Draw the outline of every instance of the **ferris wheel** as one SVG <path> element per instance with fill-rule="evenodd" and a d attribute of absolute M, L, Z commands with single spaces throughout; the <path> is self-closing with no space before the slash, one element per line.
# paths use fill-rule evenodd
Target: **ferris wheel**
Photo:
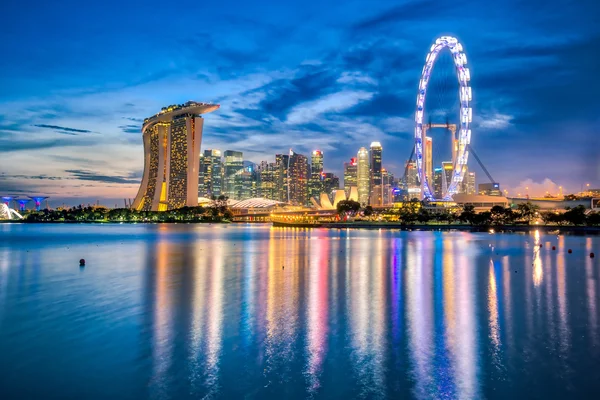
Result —
<path fill-rule="evenodd" d="M 470 72 L 467 66 L 467 59 L 462 46 L 455 37 L 441 36 L 431 47 L 422 71 L 417 97 L 415 119 L 415 155 L 422 199 L 451 201 L 454 194 L 458 193 L 466 171 L 469 152 L 468 151 L 471 135 L 472 109 L 470 105 L 472 98 L 472 90 L 470 86 Z M 427 90 L 434 64 L 441 51 L 447 48 L 450 51 L 456 70 L 459 87 L 459 100 L 460 104 L 459 117 L 459 124 L 447 124 L 443 126 L 439 124 L 424 123 L 425 102 Z M 427 130 L 435 127 L 446 127 L 452 134 L 452 165 L 448 181 L 444 186 L 444 190 L 434 192 L 431 172 L 432 154 L 427 135 Z"/>

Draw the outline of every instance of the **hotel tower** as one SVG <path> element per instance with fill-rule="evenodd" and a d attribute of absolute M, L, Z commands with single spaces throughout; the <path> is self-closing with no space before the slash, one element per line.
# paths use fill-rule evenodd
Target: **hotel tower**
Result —
<path fill-rule="evenodd" d="M 203 119 L 200 115 L 217 110 L 219 105 L 200 103 L 190 101 L 182 105 L 174 105 L 164 108 L 157 114 L 144 120 L 142 129 L 144 148 L 144 171 L 141 184 L 133 206 L 136 210 L 153 211 L 163 211 L 188 206 L 198 206 L 198 198 L 199 158 L 203 126 Z"/>

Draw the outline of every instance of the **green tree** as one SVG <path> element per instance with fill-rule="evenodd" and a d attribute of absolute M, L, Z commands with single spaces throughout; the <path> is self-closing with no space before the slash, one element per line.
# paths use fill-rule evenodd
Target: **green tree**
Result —
<path fill-rule="evenodd" d="M 363 215 L 366 217 L 373 215 L 374 211 L 372 206 L 368 205 L 370 206 L 366 206 L 363 211 Z"/>
<path fill-rule="evenodd" d="M 590 213 L 587 217 L 586 223 L 590 226 L 600 226 L 600 212 L 593 212 L 595 213 Z"/>
<path fill-rule="evenodd" d="M 529 202 L 517 204 L 517 214 L 519 219 L 525 221 L 529 225 L 534 218 L 538 215 L 539 206 L 535 205 L 528 201 Z"/>
<path fill-rule="evenodd" d="M 471 204 L 466 204 L 463 208 L 463 209 L 458 218 L 461 222 L 467 223 L 471 224 L 471 225 L 475 223 L 476 217 L 477 215 L 475 211 L 475 207 Z"/>
<path fill-rule="evenodd" d="M 352 200 L 343 200 L 337 203 L 337 211 L 339 215 L 348 216 L 354 216 L 360 209 L 360 203 L 356 201 Z"/>
<path fill-rule="evenodd" d="M 573 225 L 581 225 L 585 224 L 586 220 L 586 214 L 585 216 L 586 208 L 582 205 L 575 206 L 577 207 L 567 209 L 567 210 L 563 215 L 566 222 Z"/>

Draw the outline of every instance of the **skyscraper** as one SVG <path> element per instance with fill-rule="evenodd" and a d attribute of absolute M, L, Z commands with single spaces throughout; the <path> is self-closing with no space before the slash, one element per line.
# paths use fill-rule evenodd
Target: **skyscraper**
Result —
<path fill-rule="evenodd" d="M 339 189 L 339 178 L 335 175 L 332 173 L 324 173 L 323 176 L 323 193 L 326 193 L 330 198 L 331 201 L 332 199 L 332 193 L 337 190 Z M 318 200 L 317 198 L 314 199 Z"/>
<path fill-rule="evenodd" d="M 476 189 L 476 176 L 475 172 L 468 172 L 465 177 L 465 181 L 463 182 L 464 186 L 464 193 L 468 194 L 469 195 L 473 195 L 477 194 Z"/>
<path fill-rule="evenodd" d="M 217 197 L 221 195 L 222 187 L 222 169 L 221 150 L 208 150 L 204 150 L 203 156 L 201 156 L 200 165 L 199 188 L 199 195 L 208 198 Z"/>
<path fill-rule="evenodd" d="M 392 194 L 392 190 L 394 186 L 394 178 L 393 174 L 388 171 L 384 168 L 382 168 L 382 205 L 387 205 L 393 202 Z"/>
<path fill-rule="evenodd" d="M 433 152 L 432 137 L 426 137 L 425 144 L 424 154 L 423 154 L 425 165 L 424 164 L 425 172 L 425 176 L 431 189 L 433 187 L 432 182 L 433 184 Z"/>
<path fill-rule="evenodd" d="M 144 120 L 142 128 L 144 147 L 144 171 L 141 185 L 133 205 L 134 209 L 149 211 L 164 211 L 185 206 L 197 206 L 198 200 L 199 160 L 203 123 L 204 119 L 200 115 L 217 110 L 219 105 L 192 102 L 188 102 L 182 105 L 174 105 L 164 108 L 157 114 Z"/>
<path fill-rule="evenodd" d="M 344 163 L 344 189 L 347 197 L 349 196 L 351 187 L 357 187 L 357 159 L 353 157 L 349 163 Z"/>
<path fill-rule="evenodd" d="M 443 175 L 442 178 L 442 194 L 446 193 L 452 182 L 453 170 L 453 163 L 450 161 L 443 161 L 442 164 Z"/>
<path fill-rule="evenodd" d="M 370 204 L 373 206 L 381 206 L 383 198 L 382 171 L 382 148 L 380 142 L 372 142 L 370 146 Z"/>
<path fill-rule="evenodd" d="M 276 168 L 275 175 L 274 180 L 275 178 L 277 196 L 276 200 L 284 202 L 289 202 L 289 179 L 288 175 L 289 161 L 289 155 L 285 154 L 276 154 L 275 160 Z"/>
<path fill-rule="evenodd" d="M 238 151 L 226 150 L 224 153 L 224 166 L 223 181 L 224 185 L 223 192 L 228 198 L 233 199 L 241 200 L 240 198 L 242 191 L 242 181 L 239 175 L 243 169 L 243 153 Z"/>
<path fill-rule="evenodd" d="M 407 188 L 409 193 L 414 194 L 420 191 L 420 187 L 418 179 L 417 163 L 413 160 L 414 161 L 407 161 L 406 170 L 406 182 Z M 417 190 L 414 189 L 419 189 Z"/>
<path fill-rule="evenodd" d="M 258 167 L 258 181 L 259 179 L 258 197 L 274 200 L 279 200 L 279 194 L 277 190 L 277 168 L 278 168 L 276 163 L 269 163 L 266 161 L 262 161 Z"/>
<path fill-rule="evenodd" d="M 369 167 L 369 153 L 367 149 L 363 147 L 361 147 L 358 152 L 357 157 L 357 185 L 359 202 L 364 206 L 368 205 L 369 201 L 370 188 L 369 187 L 370 176 Z"/>
<path fill-rule="evenodd" d="M 436 168 L 434 169 L 433 178 L 433 183 L 432 188 L 434 197 L 437 199 L 441 199 L 442 195 L 443 185 L 443 169 L 441 168 Z"/>
<path fill-rule="evenodd" d="M 323 178 L 323 152 L 319 150 L 312 151 L 311 162 L 311 171 L 309 185 L 309 196 L 317 200 L 320 198 L 320 194 L 324 191 Z"/>
<path fill-rule="evenodd" d="M 309 201 L 308 192 L 309 168 L 308 160 L 306 156 L 294 152 L 290 150 L 288 174 L 289 196 L 289 201 L 292 205 L 307 206 Z"/>

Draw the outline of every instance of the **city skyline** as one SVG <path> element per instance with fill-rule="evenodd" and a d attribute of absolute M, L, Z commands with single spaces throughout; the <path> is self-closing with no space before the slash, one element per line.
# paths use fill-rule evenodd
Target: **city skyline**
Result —
<path fill-rule="evenodd" d="M 414 98 L 425 56 L 433 39 L 447 32 L 456 35 L 465 46 L 473 71 L 474 122 L 472 143 L 498 182 L 515 194 L 526 187 L 533 193 L 563 186 L 565 192 L 576 192 L 585 183 L 600 187 L 600 171 L 597 110 L 600 102 L 593 95 L 598 86 L 595 72 L 599 57 L 589 50 L 600 33 L 593 21 L 599 6 L 589 1 L 548 9 L 505 1 L 489 7 L 473 2 L 459 12 L 433 1 L 414 1 L 391 6 L 386 2 L 374 2 L 366 14 L 358 2 L 329 2 L 326 13 L 314 5 L 280 6 L 259 2 L 252 7 L 239 3 L 248 19 L 242 20 L 210 4 L 210 12 L 192 13 L 202 27 L 184 31 L 174 25 L 165 38 L 141 35 L 136 22 L 119 26 L 111 21 L 146 21 L 157 18 L 153 5 L 131 8 L 125 5 L 115 14 L 111 2 L 85 12 L 95 14 L 95 19 L 84 18 L 77 7 L 40 3 L 35 15 L 7 6 L 10 17 L 1 33 L 3 52 L 11 62 L 0 66 L 0 147 L 3 153 L 0 183 L 2 194 L 51 196 L 51 201 L 77 203 L 102 201 L 108 204 L 135 197 L 143 171 L 142 120 L 162 106 L 194 99 L 222 104 L 222 110 L 207 117 L 201 149 L 238 149 L 256 164 L 290 148 L 308 156 L 317 148 L 327 154 L 324 170 L 343 178 L 343 163 L 356 155 L 357 148 L 378 140 L 385 150 L 384 166 L 397 177 L 401 175 L 412 145 Z M 313 17 L 310 23 L 284 34 L 298 17 L 291 9 Z M 27 44 L 37 41 L 43 29 L 45 51 Z M 146 56 L 157 52 L 164 56 L 145 62 Z M 469 164 L 481 181 L 483 176 L 471 160 Z M 316 33 L 323 39 L 315 45 L 313 37 Z M 474 15 L 486 22 L 473 22 Z"/>

